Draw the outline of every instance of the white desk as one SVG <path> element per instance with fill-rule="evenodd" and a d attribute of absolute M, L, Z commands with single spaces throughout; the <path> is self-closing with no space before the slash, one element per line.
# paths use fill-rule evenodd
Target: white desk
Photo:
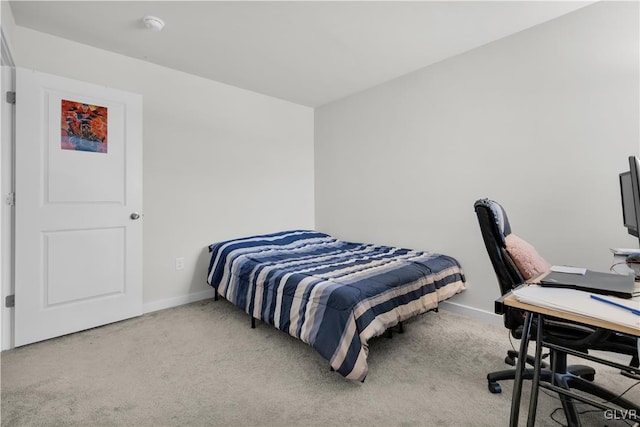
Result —
<path fill-rule="evenodd" d="M 524 326 L 516 368 L 516 374 L 513 391 L 510 421 L 510 426 L 517 427 L 518 422 L 525 363 L 530 337 L 531 327 L 534 317 L 538 318 L 534 372 L 532 383 L 527 426 L 534 426 L 537 406 L 537 400 L 539 387 L 546 388 L 573 399 L 581 401 L 603 409 L 618 410 L 619 408 L 596 401 L 574 393 L 550 383 L 543 383 L 540 379 L 541 357 L 543 347 L 559 350 L 575 356 L 620 369 L 640 377 L 640 369 L 619 364 L 583 353 L 561 347 L 545 342 L 543 338 L 543 320 L 545 316 L 557 318 L 618 332 L 640 338 L 640 327 L 631 327 L 611 322 L 604 318 L 589 317 L 556 309 L 552 309 L 519 302 L 514 295 L 510 293 L 496 301 L 496 312 L 502 314 L 502 306 L 521 309 L 526 313 Z M 640 406 L 631 403 L 631 414 L 640 420 Z"/>

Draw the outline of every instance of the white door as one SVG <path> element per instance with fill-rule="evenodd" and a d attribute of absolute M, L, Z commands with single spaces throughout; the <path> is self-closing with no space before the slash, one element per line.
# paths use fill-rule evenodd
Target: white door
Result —
<path fill-rule="evenodd" d="M 140 315 L 142 306 L 142 99 L 139 95 L 24 69 L 17 69 L 16 73 L 15 252 L 15 347 Z"/>

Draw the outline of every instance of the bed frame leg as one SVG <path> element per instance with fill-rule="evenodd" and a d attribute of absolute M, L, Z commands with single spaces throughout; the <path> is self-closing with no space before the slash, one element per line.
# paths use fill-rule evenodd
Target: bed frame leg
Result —
<path fill-rule="evenodd" d="M 219 298 L 217 290 L 216 291 L 214 295 L 214 301 L 218 301 Z"/>
<path fill-rule="evenodd" d="M 331 366 L 330 367 L 330 371 L 333 372 L 336 370 Z"/>
<path fill-rule="evenodd" d="M 256 328 L 255 319 L 256 321 L 255 317 L 252 316 L 251 319 L 251 328 L 254 329 Z"/>
<path fill-rule="evenodd" d="M 403 334 L 404 332 L 404 327 L 403 322 L 399 322 L 397 325 L 398 329 L 397 331 L 399 334 Z M 386 330 L 386 334 L 387 338 L 392 339 L 393 337 L 393 327 L 391 327 Z"/>

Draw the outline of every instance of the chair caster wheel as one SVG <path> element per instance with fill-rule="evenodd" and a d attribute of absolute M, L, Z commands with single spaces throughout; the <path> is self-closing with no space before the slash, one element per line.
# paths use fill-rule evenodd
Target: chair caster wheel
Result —
<path fill-rule="evenodd" d="M 498 394 L 502 392 L 501 386 L 498 383 L 494 382 L 490 382 L 489 384 L 488 382 L 488 387 L 489 391 L 493 394 Z"/>
<path fill-rule="evenodd" d="M 593 382 L 595 379 L 595 374 L 587 374 L 580 377 L 587 381 Z"/>
<path fill-rule="evenodd" d="M 516 364 L 516 359 L 509 356 L 506 356 L 504 360 L 505 364 L 512 366 L 515 366 Z"/>

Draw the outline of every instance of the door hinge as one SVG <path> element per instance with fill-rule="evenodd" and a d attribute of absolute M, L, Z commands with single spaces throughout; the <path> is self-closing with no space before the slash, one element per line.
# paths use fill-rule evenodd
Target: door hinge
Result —
<path fill-rule="evenodd" d="M 10 104 L 16 104 L 16 92 L 14 91 L 7 91 L 6 94 L 6 102 Z"/>
<path fill-rule="evenodd" d="M 13 192 L 9 193 L 8 193 L 6 198 L 5 201 L 7 205 L 11 206 L 15 206 L 15 193 Z"/>
<path fill-rule="evenodd" d="M 13 293 L 12 295 L 8 295 L 5 300 L 5 307 L 14 307 L 15 305 L 15 296 Z"/>

